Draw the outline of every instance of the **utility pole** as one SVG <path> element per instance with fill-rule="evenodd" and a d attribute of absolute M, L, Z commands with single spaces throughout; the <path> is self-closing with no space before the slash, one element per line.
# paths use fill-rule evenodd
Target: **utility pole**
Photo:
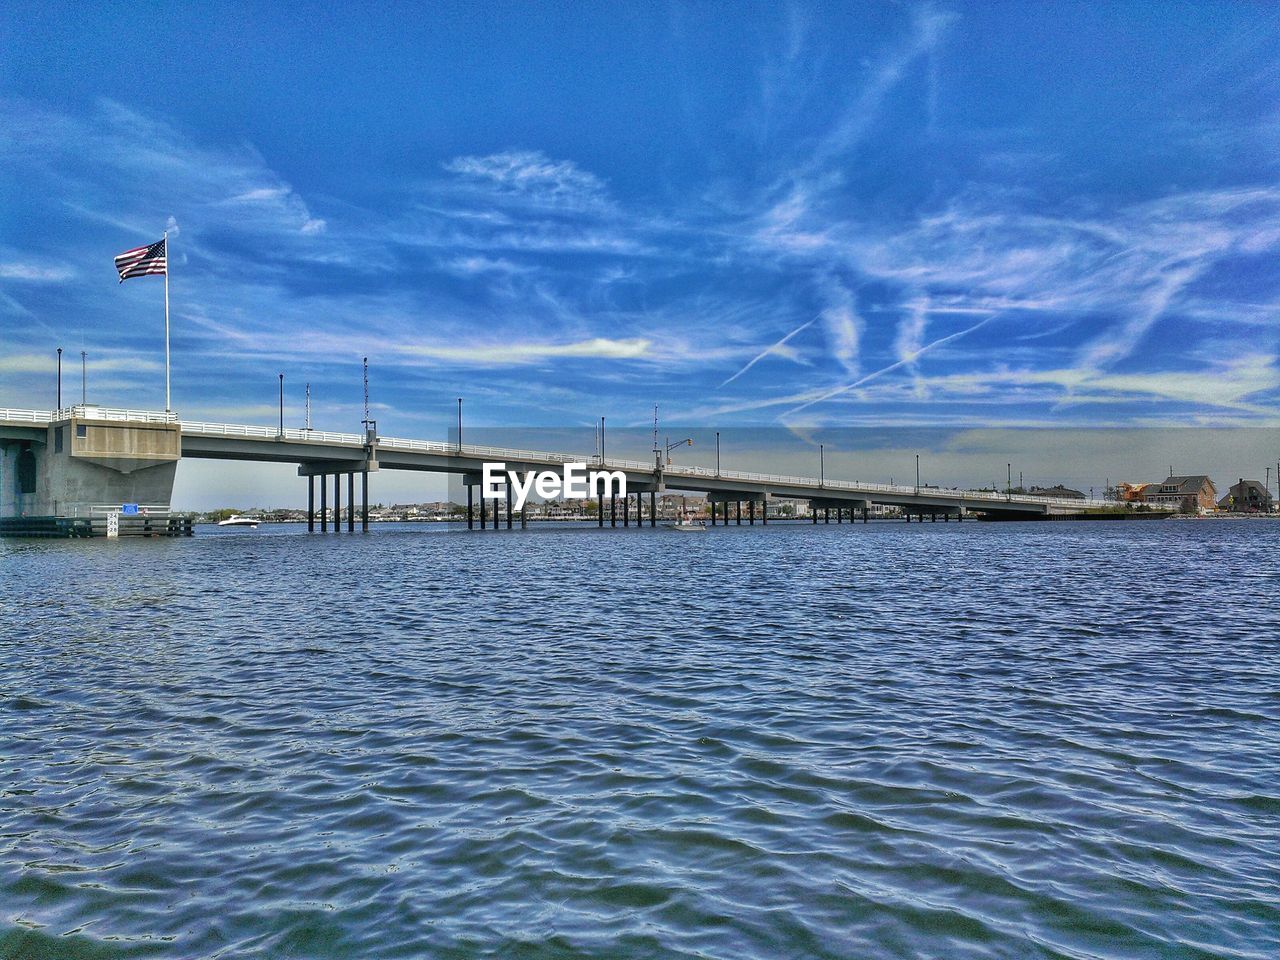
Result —
<path fill-rule="evenodd" d="M 715 434 L 716 440 L 716 474 L 718 478 L 721 472 L 720 465 L 720 433 L 718 430 Z"/>
<path fill-rule="evenodd" d="M 61 398 L 62 394 L 61 388 L 62 386 L 62 357 L 63 349 L 59 346 L 57 349 L 57 405 L 56 409 L 61 410 L 62 406 Z"/>
<path fill-rule="evenodd" d="M 915 454 L 915 472 L 916 476 L 915 483 L 915 491 L 918 496 L 920 488 L 920 459 L 919 454 Z"/>
<path fill-rule="evenodd" d="M 824 445 L 820 443 L 820 487 L 825 485 L 825 466 Z"/>
<path fill-rule="evenodd" d="M 283 389 L 284 375 L 281 371 L 279 375 L 279 437 L 284 438 L 284 394 Z"/>
<path fill-rule="evenodd" d="M 305 429 L 308 433 L 312 430 L 311 419 L 311 402 L 310 385 L 308 382 L 306 385 L 305 412 Z"/>

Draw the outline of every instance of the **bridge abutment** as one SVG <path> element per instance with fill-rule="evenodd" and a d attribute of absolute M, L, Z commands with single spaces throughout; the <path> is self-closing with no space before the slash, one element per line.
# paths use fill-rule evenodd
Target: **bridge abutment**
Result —
<path fill-rule="evenodd" d="M 139 413 L 131 417 L 104 417 L 95 407 L 84 405 L 57 412 L 48 423 L 19 428 L 7 427 L 0 435 L 0 534 L 60 535 L 51 531 L 75 528 L 96 535 L 159 535 L 174 532 L 169 516 L 176 465 L 181 456 L 181 431 L 176 419 L 168 415 Z"/>

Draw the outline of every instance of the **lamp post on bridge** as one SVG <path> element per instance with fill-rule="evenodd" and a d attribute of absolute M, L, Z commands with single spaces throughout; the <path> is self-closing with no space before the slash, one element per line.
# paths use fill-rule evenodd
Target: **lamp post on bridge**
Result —
<path fill-rule="evenodd" d="M 87 351 L 81 350 L 82 368 L 82 406 L 87 403 Z"/>
<path fill-rule="evenodd" d="M 1006 494 L 1007 500 L 1011 500 L 1012 493 L 1011 472 L 1011 463 L 1007 463 L 1007 481 Z"/>
<path fill-rule="evenodd" d="M 718 430 L 715 434 L 716 440 L 716 476 L 719 477 L 721 472 L 720 463 L 720 433 Z"/>
<path fill-rule="evenodd" d="M 462 451 L 462 410 L 463 398 L 459 397 L 457 400 L 457 423 L 458 451 L 460 455 Z"/>
<path fill-rule="evenodd" d="M 824 445 L 820 443 L 820 487 L 825 486 L 825 464 Z"/>
<path fill-rule="evenodd" d="M 916 495 L 919 495 L 920 487 L 920 459 L 919 454 L 915 454 L 915 491 Z"/>
<path fill-rule="evenodd" d="M 284 375 L 282 372 L 278 374 L 279 380 L 279 436 L 282 440 L 284 436 L 284 394 L 283 389 Z"/>
<path fill-rule="evenodd" d="M 61 398 L 62 376 L 62 357 L 63 349 L 60 347 L 57 348 L 57 408 L 59 411 L 62 407 Z"/>

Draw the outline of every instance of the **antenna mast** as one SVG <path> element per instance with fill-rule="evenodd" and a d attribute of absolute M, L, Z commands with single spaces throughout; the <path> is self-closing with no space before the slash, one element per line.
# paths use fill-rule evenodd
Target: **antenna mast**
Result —
<path fill-rule="evenodd" d="M 363 357 L 363 379 L 364 401 L 364 418 L 363 423 L 367 426 L 369 422 L 369 392 L 368 369 L 368 357 Z"/>
<path fill-rule="evenodd" d="M 310 384 L 306 383 L 305 418 L 305 431 L 312 431 L 311 420 L 311 403 Z"/>

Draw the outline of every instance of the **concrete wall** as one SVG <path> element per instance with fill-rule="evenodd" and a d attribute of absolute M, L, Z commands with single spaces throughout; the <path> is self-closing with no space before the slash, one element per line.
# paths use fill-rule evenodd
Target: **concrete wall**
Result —
<path fill-rule="evenodd" d="M 51 425 L 41 440 L 5 440 L 0 451 L 0 516 L 47 516 L 70 517 L 90 515 L 94 507 L 107 507 L 133 503 L 169 508 L 180 445 L 180 435 L 176 425 L 153 425 L 85 422 L 79 432 L 76 419 Z M 34 458 L 35 484 L 33 492 L 21 492 L 20 463 L 25 458 Z"/>

